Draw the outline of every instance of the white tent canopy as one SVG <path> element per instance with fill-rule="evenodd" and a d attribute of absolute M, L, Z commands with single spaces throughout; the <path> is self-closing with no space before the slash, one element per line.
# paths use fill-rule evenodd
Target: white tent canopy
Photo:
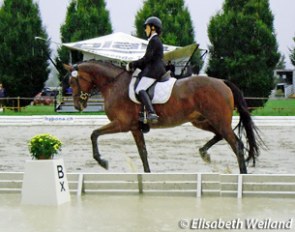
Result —
<path fill-rule="evenodd" d="M 123 33 L 119 32 L 108 35 L 87 40 L 70 43 L 64 43 L 63 46 L 80 51 L 84 54 L 84 59 L 95 58 L 116 60 L 125 61 L 131 61 L 136 60 L 144 56 L 148 42 L 147 40 L 140 39 L 136 37 Z M 164 45 L 164 53 L 172 51 L 178 47 L 168 45 Z"/>
<path fill-rule="evenodd" d="M 88 60 L 92 59 L 101 60 L 109 60 L 120 65 L 123 62 L 128 62 L 140 59 L 144 56 L 148 42 L 148 41 L 120 32 L 108 35 L 87 40 L 70 43 L 63 43 L 62 45 L 70 49 L 81 51 L 83 54 L 83 60 Z M 166 62 L 171 61 L 175 66 L 175 74 L 178 75 L 182 74 L 183 69 L 185 65 L 197 47 L 197 44 L 193 44 L 183 47 L 178 47 L 164 44 L 164 59 Z"/>

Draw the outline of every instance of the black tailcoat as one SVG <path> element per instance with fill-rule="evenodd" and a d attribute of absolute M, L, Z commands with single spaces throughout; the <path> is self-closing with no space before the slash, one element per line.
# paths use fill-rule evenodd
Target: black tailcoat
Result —
<path fill-rule="evenodd" d="M 166 70 L 165 69 L 165 65 L 162 59 L 163 59 L 163 46 L 161 41 L 158 35 L 154 35 L 150 39 L 144 56 L 140 59 L 136 61 L 134 61 L 130 63 L 130 67 L 134 69 L 138 68 L 142 70 L 142 72 L 139 76 L 144 76 L 156 79 L 158 79 L 165 74 Z"/>

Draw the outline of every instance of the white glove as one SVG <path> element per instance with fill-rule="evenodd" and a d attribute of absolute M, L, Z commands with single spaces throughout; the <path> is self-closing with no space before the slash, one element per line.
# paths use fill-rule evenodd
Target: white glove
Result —
<path fill-rule="evenodd" d="M 130 65 L 129 64 L 131 63 L 127 63 L 126 68 L 125 66 L 126 71 L 130 72 L 131 70 Z"/>

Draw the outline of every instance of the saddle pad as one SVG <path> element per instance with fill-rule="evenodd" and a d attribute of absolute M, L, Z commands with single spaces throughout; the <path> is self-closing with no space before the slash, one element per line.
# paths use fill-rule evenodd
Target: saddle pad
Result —
<path fill-rule="evenodd" d="M 169 78 L 169 80 L 164 82 L 158 82 L 156 83 L 154 96 L 152 100 L 152 104 L 162 104 L 166 103 L 169 99 L 171 95 L 173 87 L 176 81 L 176 78 Z M 137 99 L 135 95 L 137 95 L 135 93 L 134 86 L 136 81 L 136 77 L 132 77 L 132 78 L 129 85 L 129 97 L 132 101 L 136 103 L 141 104 Z"/>

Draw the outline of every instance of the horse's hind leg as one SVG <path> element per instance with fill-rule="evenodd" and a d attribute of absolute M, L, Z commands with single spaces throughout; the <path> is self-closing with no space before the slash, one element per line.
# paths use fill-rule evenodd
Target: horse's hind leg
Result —
<path fill-rule="evenodd" d="M 209 123 L 205 120 L 206 121 L 198 121 L 192 122 L 193 125 L 198 128 L 204 130 L 214 133 L 215 135 L 212 139 L 207 142 L 204 146 L 199 149 L 199 152 L 201 157 L 205 162 L 210 163 L 211 161 L 211 159 L 209 154 L 207 151 L 214 145 L 218 142 L 223 139 Z"/>
<path fill-rule="evenodd" d="M 201 129 L 212 132 L 216 135 L 209 141 L 199 150 L 202 158 L 209 159 L 211 158 L 207 152 L 208 149 L 218 142 L 224 138 L 229 144 L 234 152 L 236 154 L 239 166 L 240 172 L 241 173 L 247 173 L 247 170 L 244 155 L 244 148 L 243 144 L 238 138 L 233 131 L 230 123 L 226 123 L 226 122 L 222 124 L 220 121 L 216 123 L 217 127 L 215 128 L 220 128 L 218 133 L 216 129 L 215 130 L 210 124 L 205 121 L 202 123 L 198 122 L 194 122 L 193 125 Z M 221 129 L 219 125 L 224 125 Z"/>
<path fill-rule="evenodd" d="M 144 172 L 150 172 L 150 169 L 147 157 L 148 154 L 147 153 L 144 137 L 143 133 L 139 130 L 133 130 L 132 133 L 137 146 L 138 151 L 143 164 Z"/>
<path fill-rule="evenodd" d="M 207 151 L 214 145 L 221 140 L 222 140 L 222 137 L 218 135 L 215 135 L 212 139 L 207 142 L 204 146 L 199 149 L 199 153 L 200 153 L 202 159 L 206 162 L 210 163 L 211 161 L 210 155 L 209 155 Z"/>
<path fill-rule="evenodd" d="M 237 154 L 238 164 L 239 162 L 240 173 L 247 174 L 247 169 L 245 160 L 244 155 L 244 145 L 240 139 L 239 140 L 237 136 L 236 135 L 237 143 L 238 143 L 237 146 Z"/>
<path fill-rule="evenodd" d="M 236 136 L 232 130 L 231 129 L 231 133 L 229 135 L 225 136 L 225 139 L 230 145 L 235 154 L 236 154 L 239 167 L 241 175 L 242 174 L 247 174 L 247 169 L 245 160 L 244 155 L 244 146 L 241 140 Z"/>

